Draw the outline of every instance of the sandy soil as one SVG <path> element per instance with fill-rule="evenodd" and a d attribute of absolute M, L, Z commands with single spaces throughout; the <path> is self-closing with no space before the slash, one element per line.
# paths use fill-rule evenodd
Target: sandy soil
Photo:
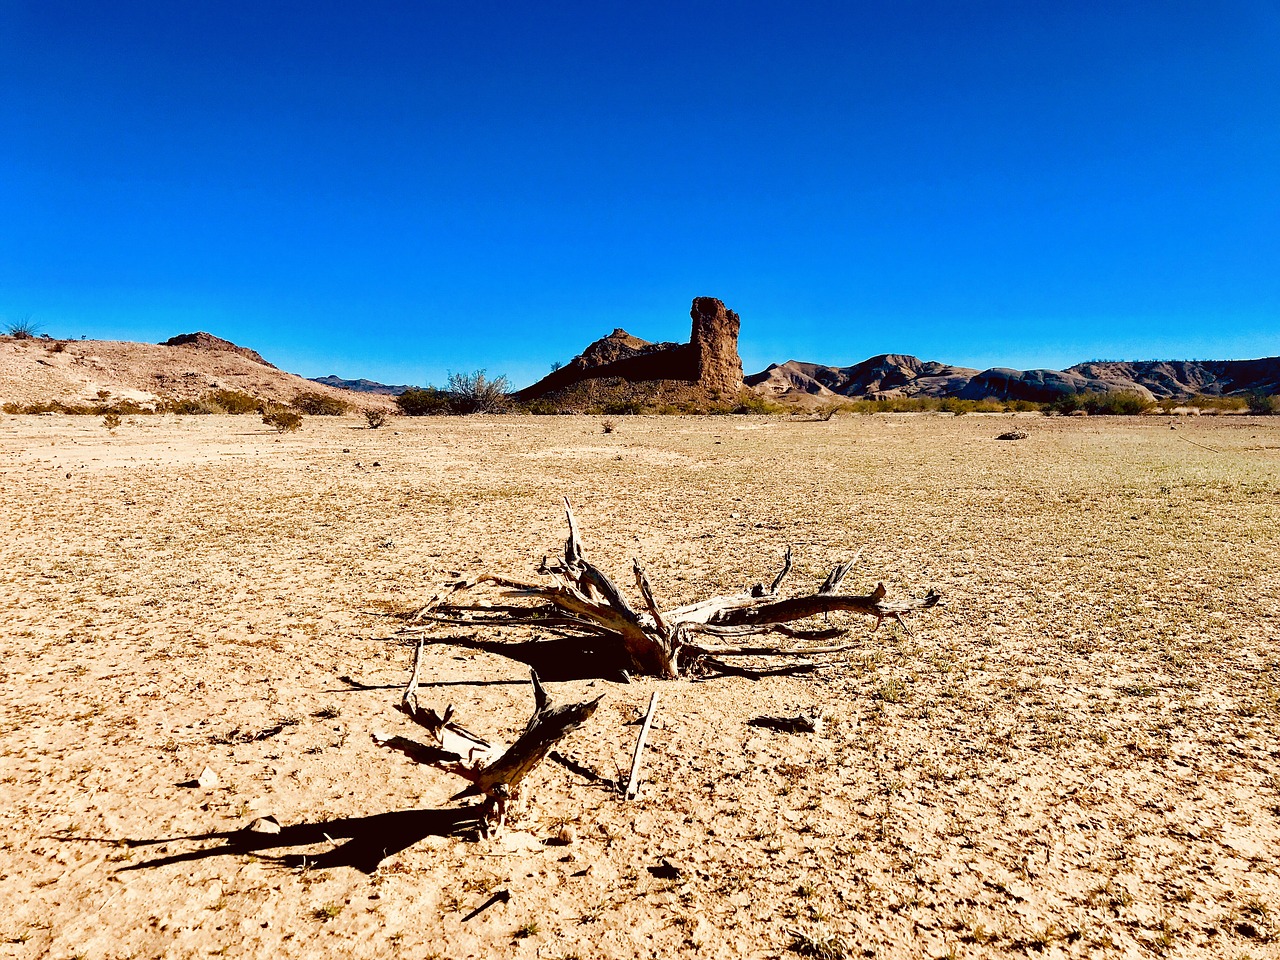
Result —
<path fill-rule="evenodd" d="M 840 417 L 835 420 L 623 418 L 612 435 L 590 417 L 398 420 L 375 432 L 353 418 L 309 418 L 303 432 L 281 438 L 251 418 L 129 418 L 113 437 L 94 418 L 0 417 L 0 903 L 0 957 L 555 957 L 784 956 L 796 948 L 834 957 L 1280 957 L 1280 419 L 1069 419 L 915 416 Z M 548 761 L 532 775 L 530 796 L 500 840 L 460 837 L 459 779 L 375 747 L 373 730 L 415 735 L 394 706 L 413 652 L 395 614 L 421 602 L 454 571 L 527 575 L 563 538 L 559 495 L 572 497 L 593 560 L 619 573 L 637 555 L 668 605 L 769 578 L 787 542 L 795 546 L 797 587 L 866 544 L 850 588 L 885 582 L 893 596 L 942 589 L 949 606 L 915 618 L 913 635 L 849 620 L 862 646 L 809 677 L 620 683 L 590 676 L 549 684 L 554 698 L 607 697 L 589 724 L 564 743 L 576 771 Z M 475 645 L 485 638 L 440 629 L 428 651 L 424 703 L 454 704 L 467 727 L 507 739 L 522 727 L 532 705 L 526 664 Z M 654 688 L 662 692 L 640 800 L 626 803 L 604 783 L 626 772 L 640 714 Z M 781 734 L 747 725 L 753 717 L 814 708 L 828 719 L 823 735 Z M 238 844 L 235 832 L 269 814 L 285 829 Z M 1031 435 L 1020 443 L 993 440 L 1014 421 Z M 568 846 L 547 844 L 567 823 L 577 836 Z M 210 788 L 189 785 L 207 766 L 218 778 Z M 500 890 L 511 898 L 467 917 Z"/>

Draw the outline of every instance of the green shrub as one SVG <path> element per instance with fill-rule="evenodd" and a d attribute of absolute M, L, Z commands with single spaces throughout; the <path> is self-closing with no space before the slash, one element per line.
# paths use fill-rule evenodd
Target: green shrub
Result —
<path fill-rule="evenodd" d="M 1082 411 L 1091 415 L 1138 415 L 1148 412 L 1156 406 L 1154 401 L 1142 395 L 1129 391 L 1114 391 L 1104 393 L 1096 392 L 1092 393 L 1066 394 L 1045 406 L 1046 412 L 1069 414 Z"/>
<path fill-rule="evenodd" d="M 1256 415 L 1280 415 L 1280 395 L 1269 395 L 1261 391 L 1255 391 L 1248 394 L 1245 398 L 1249 412 Z"/>
<path fill-rule="evenodd" d="M 350 408 L 350 404 L 341 398 L 316 391 L 297 394 L 293 400 L 291 405 L 298 411 L 304 414 L 316 416 L 340 416 L 346 413 Z"/>
<path fill-rule="evenodd" d="M 425 388 L 410 388 L 394 399 L 403 414 L 410 416 L 439 415 L 450 412 L 449 395 L 433 387 L 429 386 Z"/>

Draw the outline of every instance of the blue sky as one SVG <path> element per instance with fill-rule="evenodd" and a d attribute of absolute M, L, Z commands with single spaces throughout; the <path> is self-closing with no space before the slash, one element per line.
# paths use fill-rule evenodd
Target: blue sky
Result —
<path fill-rule="evenodd" d="M 887 2 L 782 4 L 496 3 L 71 2 L 0 0 L 0 319 L 32 318 L 53 336 L 158 340 L 200 328 L 253 347 L 290 371 L 438 384 L 448 372 L 484 367 L 523 386 L 618 325 L 646 339 L 687 339 L 690 299 L 717 295 L 743 317 L 741 350 L 748 373 L 790 358 L 845 365 L 887 351 L 975 366 L 1058 367 L 1093 358 L 1229 358 L 1280 354 L 1280 2 Z"/>

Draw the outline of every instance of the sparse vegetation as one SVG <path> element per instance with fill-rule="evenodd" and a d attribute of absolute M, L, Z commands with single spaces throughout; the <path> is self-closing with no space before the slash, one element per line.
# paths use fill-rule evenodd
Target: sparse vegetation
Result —
<path fill-rule="evenodd" d="M 450 412 L 450 405 L 448 395 L 434 387 L 429 386 L 424 388 L 410 388 L 396 397 L 395 401 L 402 413 L 408 416 L 441 415 Z"/>
<path fill-rule="evenodd" d="M 1260 391 L 1255 391 L 1244 397 L 1249 413 L 1257 415 L 1280 415 L 1280 395 L 1270 395 Z"/>
<path fill-rule="evenodd" d="M 365 410 L 364 415 L 367 424 L 370 429 L 377 429 L 386 423 L 387 417 L 387 413 L 383 410 L 377 408 Z"/>
<path fill-rule="evenodd" d="M 1154 400 L 1136 393 L 1124 391 L 1116 391 L 1104 393 L 1067 394 L 1045 406 L 1046 413 L 1069 414 L 1081 412 L 1091 415 L 1138 415 L 1151 411 L 1156 405 Z"/>
<path fill-rule="evenodd" d="M 109 412 L 104 415 L 102 421 L 105 428 L 110 432 L 114 433 L 116 429 L 120 426 L 122 421 L 120 415 L 114 412 Z"/>
<path fill-rule="evenodd" d="M 509 382 L 504 375 L 488 380 L 485 370 L 481 369 L 470 373 L 449 373 L 447 390 L 451 412 L 460 414 L 491 413 L 500 412 L 508 407 Z"/>
<path fill-rule="evenodd" d="M 793 937 L 789 949 L 802 956 L 816 958 L 820 960 L 842 960 L 849 955 L 849 947 L 839 935 L 821 930 L 808 931 L 792 930 L 788 932 Z"/>
<path fill-rule="evenodd" d="M 291 404 L 299 413 L 315 416 L 340 416 L 348 412 L 350 404 L 342 398 L 316 391 L 301 393 L 295 396 Z"/>
<path fill-rule="evenodd" d="M 39 333 L 39 326 L 31 317 L 27 316 L 8 322 L 5 327 L 7 335 L 17 340 L 31 340 Z"/>
<path fill-rule="evenodd" d="M 285 406 L 276 404 L 268 404 L 263 407 L 262 416 L 262 422 L 267 425 L 272 426 L 278 433 L 295 432 L 300 429 L 304 419 L 301 414 Z"/>

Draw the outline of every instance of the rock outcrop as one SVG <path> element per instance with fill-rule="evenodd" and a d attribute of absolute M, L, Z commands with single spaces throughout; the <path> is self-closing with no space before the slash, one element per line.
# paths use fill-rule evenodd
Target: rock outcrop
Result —
<path fill-rule="evenodd" d="M 592 406 L 614 394 L 630 403 L 642 405 L 646 397 L 679 395 L 682 401 L 700 398 L 708 400 L 736 398 L 743 388 L 742 366 L 737 347 L 740 324 L 739 316 L 716 298 L 702 297 L 692 301 L 690 343 L 651 343 L 619 329 L 589 345 L 581 354 L 543 379 L 514 395 L 521 401 L 562 401 L 566 408 L 581 406 L 584 399 Z"/>
<path fill-rule="evenodd" d="M 234 353 L 260 364 L 277 369 L 254 350 L 240 346 L 232 342 L 202 331 L 179 335 L 162 342 L 161 346 L 177 346 L 188 347 L 200 350 L 225 352 Z"/>
<path fill-rule="evenodd" d="M 691 343 L 695 357 L 697 382 L 700 387 L 713 393 L 734 395 L 743 387 L 743 370 L 738 350 L 740 323 L 738 315 L 717 298 L 700 297 L 693 300 L 691 311 L 692 326 Z"/>

